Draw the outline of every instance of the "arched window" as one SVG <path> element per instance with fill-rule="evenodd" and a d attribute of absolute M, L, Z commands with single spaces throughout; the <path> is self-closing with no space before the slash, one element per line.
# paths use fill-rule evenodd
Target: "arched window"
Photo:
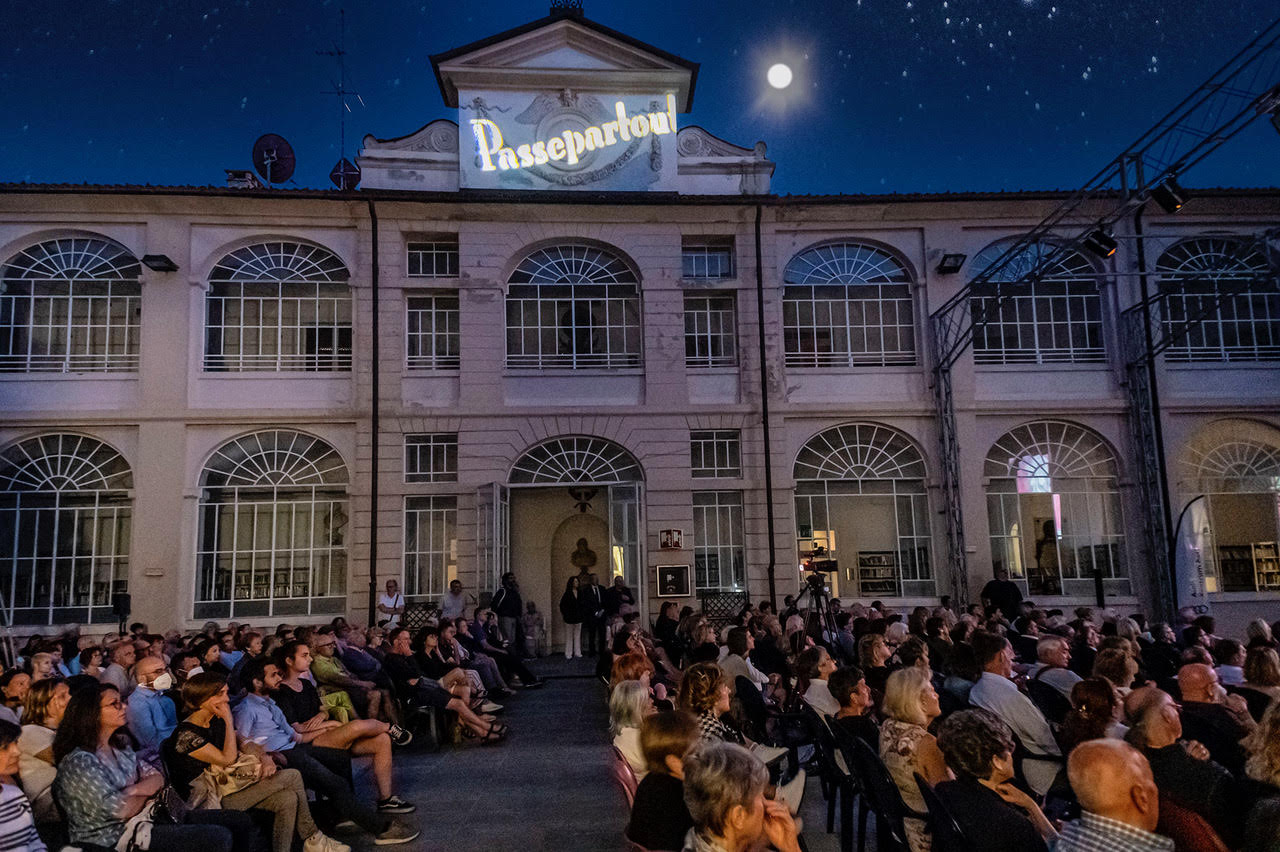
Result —
<path fill-rule="evenodd" d="M 506 300 L 507 324 L 507 367 L 539 369 L 548 368 L 623 368 L 640 366 L 642 357 L 640 307 L 636 273 L 620 257 L 603 249 L 583 244 L 563 244 L 536 250 L 523 259 L 509 278 Z"/>
<path fill-rule="evenodd" d="M 1208 584 L 1208 591 L 1280 591 L 1280 557 L 1276 543 L 1280 538 L 1280 430 L 1261 422 L 1249 420 L 1221 420 L 1203 428 L 1181 454 L 1181 488 L 1185 502 L 1204 494 L 1203 505 L 1191 502 L 1181 532 L 1185 535 L 1204 535 L 1200 549 L 1209 551 L 1204 561 L 1209 574 L 1217 582 Z"/>
<path fill-rule="evenodd" d="M 138 370 L 141 299 L 139 262 L 125 249 L 112 241 L 94 237 L 71 237 L 40 242 L 10 258 L 0 273 L 0 372 L 129 372 Z"/>
<path fill-rule="evenodd" d="M 974 354 L 976 364 L 1061 363 L 1088 363 L 1106 360 L 1102 334 L 1101 301 L 1092 264 L 1082 254 L 1042 241 L 1027 246 L 991 280 L 975 286 L 969 305 L 973 319 L 984 323 L 974 330 Z M 1011 241 L 1000 241 L 977 253 L 971 265 L 975 275 L 986 269 L 1008 250 Z M 1051 256 L 1036 280 L 1022 281 L 1028 274 Z M 1005 299 L 998 297 L 1000 283 L 1011 285 L 1003 287 Z"/>
<path fill-rule="evenodd" d="M 643 481 L 643 475 L 640 465 L 628 451 L 614 442 L 594 437 L 577 436 L 555 438 L 537 445 L 525 452 L 512 467 L 510 483 L 578 484 L 583 483 L 618 483 Z"/>
<path fill-rule="evenodd" d="M 348 470 L 336 450 L 318 438 L 284 429 L 255 432 L 226 443 L 215 451 L 202 470 L 194 617 L 207 619 L 295 614 L 341 613 L 346 607 L 348 514 L 347 498 Z"/>
<path fill-rule="evenodd" d="M 10 625 L 35 625 L 116 621 L 112 608 L 112 593 L 128 591 L 133 478 L 128 464 L 118 452 L 96 439 L 74 434 L 56 433 L 26 439 L 0 451 L 0 604 Z"/>
<path fill-rule="evenodd" d="M 243 247 L 223 257 L 212 269 L 206 304 L 205 370 L 210 371 L 347 371 L 351 370 L 352 312 L 348 270 L 339 258 L 325 248 L 292 242 L 269 242 Z"/>
<path fill-rule="evenodd" d="M 797 539 L 801 561 L 836 561 L 832 575 L 833 594 L 878 597 L 933 594 L 929 518 L 924 459 L 914 442 L 899 430 L 872 423 L 851 423 L 827 429 L 811 438 L 800 450 L 795 460 Z"/>
<path fill-rule="evenodd" d="M 1173 362 L 1236 361 L 1267 361 L 1280 359 L 1280 283 L 1260 248 L 1234 237 L 1207 236 L 1180 241 L 1165 252 L 1156 263 L 1165 297 L 1165 332 L 1178 338 L 1165 352 L 1166 359 Z M 1191 323 L 1185 336 L 1180 332 Z"/>
<path fill-rule="evenodd" d="M 1072 423 L 1047 420 L 1023 424 L 1005 434 L 991 448 L 984 466 L 993 566 L 1006 568 L 1012 580 L 1025 580 L 1032 595 L 1085 595 L 1093 593 L 1095 571 L 1099 572 L 1113 593 L 1129 593 L 1117 468 L 1113 452 L 1096 434 Z"/>
<path fill-rule="evenodd" d="M 911 277 L 906 267 L 889 253 L 874 246 L 850 242 L 837 242 L 810 248 L 794 256 L 785 269 L 783 303 L 785 362 L 790 367 L 830 367 L 912 365 L 916 364 L 914 315 Z"/>

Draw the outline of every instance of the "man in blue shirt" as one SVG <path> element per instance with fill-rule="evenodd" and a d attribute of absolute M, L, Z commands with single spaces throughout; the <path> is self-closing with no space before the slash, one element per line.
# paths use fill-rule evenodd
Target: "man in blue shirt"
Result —
<path fill-rule="evenodd" d="M 343 819 L 352 821 L 374 835 L 378 846 L 411 842 L 420 832 L 392 818 L 390 814 L 411 812 L 414 807 L 399 801 L 380 804 L 377 811 L 356 799 L 349 780 L 351 776 L 350 757 L 348 751 L 315 746 L 289 724 L 282 710 L 270 697 L 270 692 L 279 689 L 282 678 L 277 664 L 263 654 L 246 664 L 240 680 L 249 693 L 233 710 L 236 731 L 242 737 L 280 756 L 286 766 L 299 771 L 306 786 L 327 797 Z"/>
<path fill-rule="evenodd" d="M 177 726 L 177 709 L 172 700 L 163 693 L 174 685 L 172 676 L 167 670 L 163 659 L 156 657 L 145 657 L 134 665 L 134 675 L 137 685 L 127 700 L 127 716 L 129 729 L 138 740 L 143 754 L 158 754 L 161 743 L 171 735 Z"/>

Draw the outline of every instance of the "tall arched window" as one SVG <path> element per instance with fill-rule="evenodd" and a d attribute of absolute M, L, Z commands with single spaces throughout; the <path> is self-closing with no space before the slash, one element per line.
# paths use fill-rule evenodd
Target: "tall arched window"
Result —
<path fill-rule="evenodd" d="M 872 423 L 851 423 L 828 429 L 811 438 L 800 450 L 795 461 L 797 539 L 801 560 L 836 560 L 838 568 L 832 575 L 834 594 L 880 597 L 934 594 L 924 460 L 915 443 L 899 430 Z"/>
<path fill-rule="evenodd" d="M 112 593 L 128 591 L 133 480 L 129 466 L 118 452 L 96 439 L 74 434 L 56 433 L 26 439 L 0 451 L 0 604 L 10 625 L 34 625 L 116 621 L 112 611 Z"/>
<path fill-rule="evenodd" d="M 509 476 L 512 484 L 543 484 L 618 483 L 643 481 L 643 473 L 635 457 L 619 444 L 605 439 L 587 436 L 571 436 L 551 439 L 529 449 L 516 462 Z"/>
<path fill-rule="evenodd" d="M 71 237 L 40 242 L 9 259 L 0 272 L 0 372 L 129 372 L 138 370 L 141 299 L 139 262 L 125 249 L 112 241 L 95 237 Z"/>
<path fill-rule="evenodd" d="M 255 432 L 226 443 L 213 453 L 202 471 L 194 617 L 207 619 L 344 612 L 346 605 L 348 514 L 347 496 L 348 470 L 336 450 L 318 438 L 284 429 Z"/>
<path fill-rule="evenodd" d="M 1041 241 L 1027 246 L 990 281 L 975 286 L 969 305 L 974 321 L 985 320 L 974 332 L 974 358 L 978 364 L 1063 363 L 1101 362 L 1105 360 L 1101 314 L 1101 301 L 1092 264 L 1081 253 Z M 975 275 L 986 269 L 1010 248 L 1010 240 L 994 243 L 976 255 L 971 265 Z M 1023 281 L 1024 277 L 1048 258 L 1047 263 L 1036 280 Z M 1000 284 L 1013 284 L 1004 288 L 1004 300 L 998 297 Z"/>
<path fill-rule="evenodd" d="M 1280 533 L 1280 430 L 1258 421 L 1235 419 L 1213 422 L 1198 433 L 1181 455 L 1181 489 L 1186 502 L 1204 494 L 1203 506 L 1190 503 L 1183 534 L 1208 535 L 1201 548 L 1209 550 L 1205 563 L 1218 586 L 1209 585 L 1208 591 L 1280 591 L 1280 553 L 1276 552 Z"/>
<path fill-rule="evenodd" d="M 205 370 L 210 371 L 349 371 L 351 367 L 352 337 L 352 309 L 348 270 L 338 257 L 325 248 L 293 242 L 272 242 L 247 246 L 224 256 L 212 269 L 206 304 Z"/>
<path fill-rule="evenodd" d="M 984 464 L 993 566 L 1007 568 L 1011 579 L 1026 581 L 1031 595 L 1092 595 L 1096 570 L 1114 593 L 1129 593 L 1116 459 L 1110 449 L 1095 433 L 1069 422 L 1046 420 L 1023 424 L 1006 433 L 992 447 Z"/>
<path fill-rule="evenodd" d="M 576 369 L 637 367 L 641 365 L 642 341 L 638 278 L 630 266 L 617 255 L 595 246 L 569 243 L 542 248 L 524 258 L 509 278 L 506 300 L 507 326 L 507 367 L 529 369 L 562 368 Z"/>
<path fill-rule="evenodd" d="M 1166 295 L 1164 320 L 1166 332 L 1179 338 L 1164 352 L 1167 360 L 1174 362 L 1231 361 L 1268 361 L 1280 359 L 1280 282 L 1260 248 L 1235 237 L 1203 236 L 1178 242 L 1156 261 L 1162 290 Z M 1184 336 L 1180 332 L 1189 322 L 1192 326 Z"/>
<path fill-rule="evenodd" d="M 911 275 L 902 263 L 883 249 L 861 243 L 837 242 L 808 248 L 791 259 L 784 272 L 783 310 L 785 362 L 789 367 L 829 367 L 915 365 L 915 328 Z"/>

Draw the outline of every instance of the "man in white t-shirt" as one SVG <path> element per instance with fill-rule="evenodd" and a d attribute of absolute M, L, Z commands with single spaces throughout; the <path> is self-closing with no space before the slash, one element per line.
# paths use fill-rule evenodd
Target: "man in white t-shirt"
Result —
<path fill-rule="evenodd" d="M 463 616 L 468 603 L 467 595 L 463 591 L 463 584 L 456 579 L 450 582 L 449 591 L 443 595 L 440 602 L 441 614 L 443 618 L 457 618 Z"/>
<path fill-rule="evenodd" d="M 388 629 L 399 626 L 400 620 L 404 612 L 405 604 L 403 596 L 399 592 L 397 579 L 388 579 L 385 586 L 386 592 L 380 598 L 377 608 L 379 615 L 378 622 Z"/>

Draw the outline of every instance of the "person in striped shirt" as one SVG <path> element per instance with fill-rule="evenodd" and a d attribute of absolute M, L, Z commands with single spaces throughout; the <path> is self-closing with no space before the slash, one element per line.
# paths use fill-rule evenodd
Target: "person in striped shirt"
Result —
<path fill-rule="evenodd" d="M 46 846 L 37 834 L 31 804 L 20 787 L 3 783 L 0 787 L 0 848 L 6 852 L 45 852 Z M 19 726 L 5 720 L 0 720 L 0 776 L 11 777 L 17 776 L 20 756 L 18 741 L 21 731 Z"/>

